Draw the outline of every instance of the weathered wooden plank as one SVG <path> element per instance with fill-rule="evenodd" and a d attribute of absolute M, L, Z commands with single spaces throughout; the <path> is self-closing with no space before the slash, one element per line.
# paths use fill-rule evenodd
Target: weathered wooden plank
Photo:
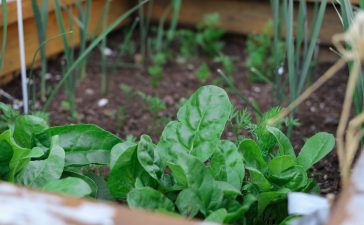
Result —
<path fill-rule="evenodd" d="M 19 71 L 19 57 L 17 24 L 14 23 L 8 26 L 8 37 L 6 49 L 6 55 L 5 53 L 3 68 L 1 72 L 1 76 L 6 76 L 0 79 L 0 85 L 2 81 L 9 81 L 13 72 Z M 24 28 L 25 38 L 24 36 L 26 51 L 26 64 L 29 66 L 38 47 L 38 37 L 34 16 L 24 20 Z M 101 32 L 100 28 L 100 18 L 102 18 L 104 3 L 105 5 L 106 0 L 93 0 L 91 16 L 89 26 L 90 33 L 96 34 Z M 125 12 L 129 7 L 128 0 L 119 0 L 117 1 L 112 1 L 108 16 L 109 18 L 109 23 L 113 21 Z M 50 43 L 46 45 L 46 52 L 49 57 L 57 54 L 63 51 L 63 46 L 61 38 L 50 41 Z M 50 12 L 47 31 L 47 36 L 50 37 L 60 34 L 57 23 L 55 11 Z M 75 24 L 73 36 L 73 45 L 78 45 L 79 41 L 79 29 Z M 65 19 L 66 30 L 69 30 L 68 16 L 64 10 L 63 15 Z M 0 42 L 2 38 L 2 31 L 0 28 Z M 77 16 L 76 10 L 74 12 Z M 39 55 L 37 59 L 39 61 Z"/>
<path fill-rule="evenodd" d="M 259 0 L 247 0 L 243 1 L 231 0 L 203 0 L 199 1 L 191 0 L 183 0 L 180 16 L 180 23 L 187 25 L 194 26 L 197 24 L 202 22 L 204 15 L 215 12 L 220 13 L 220 27 L 230 32 L 245 34 L 259 33 L 262 30 L 264 26 L 272 17 L 271 7 L 269 1 Z M 331 38 L 333 34 L 340 32 L 343 30 L 340 20 L 334 8 L 328 4 L 319 38 L 320 38 L 321 43 L 331 43 Z M 159 19 L 170 2 L 170 0 L 155 0 L 153 6 L 152 19 L 155 20 L 160 20 Z M 308 5 L 308 9 L 309 13 L 308 17 L 309 21 L 313 19 L 312 12 L 312 5 Z"/>
<path fill-rule="evenodd" d="M 12 1 L 7 3 L 8 23 L 10 25 L 17 22 L 17 6 L 16 1 Z M 31 4 L 32 0 L 22 0 L 22 5 L 23 19 L 25 20 L 34 17 L 34 15 L 33 10 Z M 68 6 L 77 2 L 77 0 L 63 0 L 59 2 L 64 6 Z M 55 11 L 54 10 L 54 1 L 52 0 L 48 0 L 49 2 L 49 12 Z M 0 12 L 0 27 L 3 26 L 3 17 L 1 9 Z M 39 5 L 41 4 L 41 0 L 37 0 Z M 84 1 L 86 0 L 81 0 Z"/>
<path fill-rule="evenodd" d="M 14 185 L 6 183 L 0 183 L 0 224 L 13 225 L 18 225 L 22 224 L 35 225 L 65 224 L 76 225 L 111 225 L 115 224 L 122 225 L 197 225 L 209 224 L 212 225 L 212 223 L 204 223 L 196 221 L 189 221 L 185 219 L 173 217 L 165 215 L 128 209 L 127 207 L 104 202 L 66 197 L 57 194 L 45 193 L 18 187 Z"/>

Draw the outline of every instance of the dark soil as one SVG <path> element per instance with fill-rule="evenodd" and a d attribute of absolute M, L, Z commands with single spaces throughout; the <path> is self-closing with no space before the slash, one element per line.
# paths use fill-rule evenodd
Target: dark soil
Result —
<path fill-rule="evenodd" d="M 152 88 L 147 72 L 137 69 L 120 69 L 114 74 L 110 76 L 109 90 L 106 96 L 100 95 L 99 64 L 99 53 L 90 56 L 86 79 L 79 84 L 76 97 L 80 123 L 93 123 L 124 138 L 129 134 L 137 137 L 145 133 L 151 135 L 156 141 L 169 118 L 174 119 L 181 99 L 189 97 L 194 91 L 204 84 L 198 81 L 194 74 L 200 65 L 205 62 L 212 68 L 213 75 L 206 83 L 214 83 L 219 77 L 215 71 L 220 65 L 209 58 L 203 56 L 183 62 L 172 61 L 165 66 L 164 77 L 158 88 Z M 346 73 L 337 75 L 299 107 L 297 115 L 301 125 L 295 128 L 292 135 L 294 146 L 297 151 L 302 147 L 305 139 L 320 131 L 335 133 L 337 126 L 345 89 Z M 249 82 L 247 70 L 244 66 L 244 39 L 240 37 L 226 37 L 226 43 L 225 52 L 235 60 L 236 69 L 233 76 L 238 89 L 251 99 L 256 100 L 263 111 L 275 106 L 274 101 L 274 93 L 270 85 Z M 338 192 L 340 182 L 336 152 L 333 152 L 313 168 L 312 173 L 319 182 L 323 194 Z M 166 109 L 156 113 L 151 112 L 141 98 L 137 95 L 129 96 L 120 89 L 120 84 L 126 84 L 151 96 L 159 96 L 166 104 Z M 65 99 L 65 95 L 62 91 L 57 97 L 50 110 L 52 124 L 57 125 L 76 122 L 70 118 L 70 112 L 63 107 L 61 102 Z M 50 62 L 51 83 L 57 83 L 60 77 L 59 58 Z M 3 89 L 16 97 L 20 97 L 20 82 L 16 80 Z M 110 36 L 109 47 L 115 50 L 121 35 L 117 32 Z M 320 75 L 331 65 L 327 64 L 319 64 L 314 71 L 314 78 Z M 241 108 L 248 107 L 239 98 L 230 93 L 231 100 Z M 109 101 L 104 107 L 98 107 L 98 100 L 105 98 Z M 125 111 L 124 120 L 117 116 L 120 107 L 124 107 Z M 134 62 L 134 57 L 126 60 L 130 62 Z M 113 60 L 112 55 L 109 60 Z"/>

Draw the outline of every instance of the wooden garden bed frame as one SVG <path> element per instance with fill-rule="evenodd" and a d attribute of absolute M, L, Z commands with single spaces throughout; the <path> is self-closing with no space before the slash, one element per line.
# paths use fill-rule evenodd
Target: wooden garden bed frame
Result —
<path fill-rule="evenodd" d="M 247 35 L 260 32 L 266 23 L 271 17 L 271 9 L 269 0 L 183 0 L 180 16 L 180 24 L 189 25 L 193 27 L 197 24 L 202 22 L 203 16 L 209 13 L 215 12 L 219 12 L 221 19 L 220 26 L 228 32 Z M 8 40 L 4 62 L 4 66 L 0 74 L 0 85 L 8 83 L 19 70 L 19 59 L 18 40 L 17 25 L 16 2 L 13 0 L 8 0 L 8 17 L 9 22 L 8 33 Z M 320 61 L 331 62 L 336 60 L 337 56 L 329 50 L 328 45 L 330 45 L 332 35 L 342 31 L 342 26 L 335 10 L 330 4 L 330 0 L 329 1 L 319 39 L 322 44 L 327 46 L 320 50 Z M 38 39 L 35 21 L 31 4 L 31 0 L 23 0 L 23 6 L 24 26 L 26 53 L 26 63 L 29 67 L 31 63 L 35 52 L 38 47 Z M 96 34 L 100 33 L 100 25 L 99 21 L 102 14 L 103 5 L 106 0 L 93 0 L 93 4 L 89 29 L 92 34 Z M 109 16 L 109 22 L 111 22 L 136 3 L 131 0 L 114 0 L 111 4 Z M 47 36 L 50 37 L 59 34 L 59 32 L 54 11 L 53 1 L 51 1 Z M 170 2 L 170 0 L 154 0 L 152 16 L 153 20 L 158 21 L 161 17 L 165 8 Z M 63 51 L 62 39 L 54 40 L 47 45 L 47 56 L 51 57 Z M 74 32 L 74 45 L 78 45 L 79 41 L 79 32 L 77 28 Z M 0 42 L 2 37 L 2 28 L 3 23 L 1 10 L 0 13 Z M 75 2 L 75 0 L 62 0 L 62 3 L 67 6 Z M 360 0 L 350 0 L 354 4 L 358 4 Z M 309 2 L 316 2 L 321 0 L 305 0 Z M 67 19 L 65 11 L 63 16 Z M 310 13 L 312 7 L 309 6 Z M 308 18 L 313 18 L 309 15 Z"/>
<path fill-rule="evenodd" d="M 5 225 L 15 225 L 20 224 L 22 218 L 34 218 L 26 220 L 28 225 L 42 225 L 45 223 L 40 223 L 40 217 L 45 216 L 54 222 L 51 223 L 77 225 L 109 225 L 107 224 L 127 225 L 218 225 L 214 223 L 194 221 L 188 220 L 174 216 L 168 216 L 164 214 L 153 213 L 137 210 L 133 210 L 123 206 L 105 202 L 92 200 L 72 198 L 50 193 L 45 193 L 16 186 L 12 184 L 0 182 L 0 213 L 5 213 L 8 217 L 0 217 L 0 223 L 4 222 L 5 218 L 11 221 Z M 362 176 L 364 173 L 364 154 L 361 154 L 354 169 L 350 184 L 342 192 L 338 200 L 333 207 L 330 219 L 327 225 L 360 225 L 364 219 L 364 215 L 361 211 L 364 206 L 364 183 Z M 32 210 L 27 209 L 32 208 Z"/>
<path fill-rule="evenodd" d="M 8 1 L 8 36 L 7 40 L 6 53 L 4 58 L 3 67 L 0 73 L 0 84 L 6 84 L 20 71 L 17 22 L 16 1 Z M 38 35 L 36 27 L 36 24 L 31 5 L 31 0 L 22 0 L 23 4 L 24 30 L 24 38 L 26 49 L 26 58 L 25 60 L 28 67 L 32 63 L 33 57 L 38 47 Z M 101 19 L 103 12 L 103 6 L 107 0 L 93 0 L 92 10 L 90 19 L 89 28 L 90 34 L 99 34 L 101 31 Z M 130 8 L 128 0 L 114 0 L 111 7 L 108 15 L 110 24 L 112 22 Z M 60 34 L 58 27 L 54 9 L 53 1 L 50 1 L 47 33 L 47 37 L 51 37 Z M 46 45 L 46 53 L 48 57 L 52 57 L 62 52 L 63 50 L 62 38 L 52 40 L 52 41 Z M 73 35 L 73 44 L 78 45 L 80 41 L 79 36 L 79 29 L 75 29 Z M 2 39 L 2 29 L 3 23 L 1 9 L 0 11 L 0 42 Z M 62 0 L 63 6 L 68 6 L 75 3 L 75 0 Z M 64 10 L 63 13 L 63 17 L 68 19 L 68 16 Z M 65 24 L 67 31 L 69 25 L 66 19 Z M 37 63 L 39 60 L 39 55 L 37 58 Z"/>

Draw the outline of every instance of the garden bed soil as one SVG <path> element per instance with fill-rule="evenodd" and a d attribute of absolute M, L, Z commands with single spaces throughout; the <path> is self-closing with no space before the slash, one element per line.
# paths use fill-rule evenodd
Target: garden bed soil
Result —
<path fill-rule="evenodd" d="M 202 85 L 211 83 L 220 78 L 216 71 L 220 66 L 211 59 L 203 56 L 183 62 L 179 60 L 170 62 L 165 66 L 163 79 L 158 88 L 154 88 L 150 85 L 150 81 L 147 72 L 137 69 L 120 69 L 110 77 L 109 90 L 107 96 L 102 96 L 100 92 L 99 65 L 99 55 L 96 51 L 89 59 L 86 78 L 78 86 L 76 98 L 79 118 L 77 122 L 71 119 L 69 111 L 64 108 L 61 103 L 65 98 L 64 91 L 59 94 L 50 109 L 50 116 L 52 125 L 59 125 L 68 123 L 93 123 L 124 138 L 128 135 L 138 137 L 142 134 L 149 134 L 156 141 L 169 118 L 175 119 L 180 99 L 189 97 L 192 93 Z M 346 71 L 342 71 L 315 93 L 299 107 L 297 115 L 301 126 L 295 127 L 292 135 L 294 147 L 297 152 L 302 146 L 305 139 L 320 131 L 335 133 L 338 122 L 345 91 Z M 233 36 L 225 38 L 226 43 L 225 52 L 234 59 L 235 65 L 234 80 L 238 89 L 251 99 L 256 100 L 263 111 L 275 106 L 274 101 L 274 92 L 269 84 L 253 83 L 248 79 L 248 71 L 244 66 L 244 38 Z M 313 167 L 312 174 L 320 184 L 322 194 L 338 193 L 340 181 L 336 151 L 333 152 Z M 139 96 L 130 97 L 120 90 L 120 84 L 126 84 L 151 96 L 159 96 L 166 104 L 166 109 L 156 113 L 151 113 L 147 106 Z M 212 69 L 212 75 L 206 83 L 201 83 L 194 74 L 202 63 L 207 63 Z M 59 58 L 50 62 L 49 71 L 51 75 L 51 83 L 56 84 L 60 78 Z M 20 100 L 20 82 L 18 78 L 3 89 Z M 121 38 L 119 32 L 114 32 L 108 42 L 110 49 L 117 49 L 118 42 Z M 329 68 L 330 64 L 319 64 L 313 71 L 315 79 Z M 232 102 L 242 108 L 249 107 L 234 94 L 229 93 Z M 121 124 L 115 117 L 120 106 L 125 108 L 125 118 Z M 102 107 L 98 107 L 98 101 L 103 98 L 107 99 L 108 103 Z M 125 61 L 132 62 L 139 56 L 126 58 Z M 113 58 L 111 55 L 108 59 L 112 62 Z M 228 131 L 226 136 L 231 135 Z"/>

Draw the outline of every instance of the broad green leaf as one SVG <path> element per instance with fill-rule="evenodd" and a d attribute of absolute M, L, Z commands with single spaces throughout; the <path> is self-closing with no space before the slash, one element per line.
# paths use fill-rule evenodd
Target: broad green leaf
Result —
<path fill-rule="evenodd" d="M 200 200 L 198 195 L 195 190 L 188 188 L 180 192 L 176 200 L 176 206 L 179 211 L 181 215 L 188 217 L 193 217 L 199 212 L 202 207 L 202 204 Z"/>
<path fill-rule="evenodd" d="M 142 135 L 138 144 L 137 151 L 137 155 L 139 162 L 146 172 L 148 172 L 151 177 L 158 181 L 160 178 L 163 171 L 161 163 L 158 154 L 155 150 L 155 146 L 152 141 L 150 137 L 146 135 Z"/>
<path fill-rule="evenodd" d="M 259 147 L 255 141 L 251 139 L 246 139 L 241 142 L 240 143 L 238 149 L 240 150 L 238 151 L 242 153 L 244 160 L 244 161 L 247 166 L 255 168 L 260 170 L 266 167 L 266 163 L 264 159 L 263 155 Z"/>
<path fill-rule="evenodd" d="M 184 178 L 185 176 L 187 183 L 188 187 L 196 191 L 201 201 L 203 207 L 202 207 L 201 211 L 204 215 L 210 210 L 215 210 L 219 208 L 223 199 L 224 194 L 222 190 L 218 188 L 216 182 L 212 176 L 209 169 L 197 158 L 195 156 L 189 155 L 185 152 L 181 152 L 176 159 L 176 165 L 178 165 L 178 172 L 185 175 L 178 175 Z"/>
<path fill-rule="evenodd" d="M 233 211 L 229 211 L 227 215 L 225 216 L 224 223 L 229 224 L 237 222 L 237 221 L 241 221 L 243 216 L 247 213 L 253 204 L 257 201 L 256 197 L 251 194 L 248 194 L 244 196 L 242 204 L 237 209 Z"/>
<path fill-rule="evenodd" d="M 72 177 L 79 178 L 86 182 L 89 186 L 90 187 L 92 192 L 91 191 L 90 196 L 96 198 L 97 196 L 98 191 L 98 187 L 94 181 L 89 177 L 79 172 L 72 171 L 68 170 L 67 170 L 63 172 L 62 177 Z"/>
<path fill-rule="evenodd" d="M 209 159 L 216 149 L 216 145 L 221 136 L 231 112 L 232 107 L 226 92 L 222 89 L 216 86 L 208 85 L 200 88 L 192 95 L 180 109 L 177 114 L 178 121 L 174 121 L 169 123 L 163 132 L 160 143 L 157 146 L 158 151 L 164 161 L 170 161 L 173 156 L 172 151 L 185 151 L 189 154 L 196 156 L 199 160 L 203 162 Z"/>
<path fill-rule="evenodd" d="M 286 135 L 281 131 L 277 128 L 269 126 L 267 126 L 267 130 L 274 136 L 278 144 L 279 148 L 278 155 L 289 155 L 293 157 L 296 157 L 295 152 L 293 148 L 291 143 Z"/>
<path fill-rule="evenodd" d="M 240 190 L 243 180 L 245 171 L 243 159 L 240 153 L 239 153 L 235 144 L 229 141 L 221 141 L 218 146 L 218 150 L 214 154 L 211 160 L 210 165 L 211 172 L 215 179 L 221 181 L 225 181 L 233 186 L 235 189 Z"/>
<path fill-rule="evenodd" d="M 121 139 L 107 131 L 104 130 L 95 125 L 85 124 L 81 124 L 79 125 L 74 125 L 58 126 L 47 129 L 46 132 L 49 136 L 59 135 L 60 145 L 65 149 L 66 155 L 66 166 L 71 165 L 105 164 L 109 163 L 110 152 L 113 147 L 117 144 L 121 142 Z"/>
<path fill-rule="evenodd" d="M 148 209 L 153 211 L 160 210 L 165 210 L 173 212 L 175 211 L 175 208 L 173 202 L 161 193 L 149 187 L 144 187 L 142 188 L 134 189 L 130 191 L 127 195 L 127 202 L 129 207 L 133 208 L 137 208 Z"/>
<path fill-rule="evenodd" d="M 287 192 L 288 194 L 289 190 L 279 190 L 281 191 L 264 192 L 259 194 L 257 198 L 258 202 L 258 216 L 261 216 L 268 205 L 269 205 L 278 201 L 280 201 L 287 198 Z"/>
<path fill-rule="evenodd" d="M 7 176 L 10 172 L 10 162 L 13 156 L 13 150 L 11 145 L 6 141 L 1 139 L 2 135 L 0 137 L 0 180 L 6 180 L 7 178 Z"/>
<path fill-rule="evenodd" d="M 113 200 L 113 196 L 111 194 L 104 177 L 103 176 L 99 176 L 95 174 L 91 173 L 87 173 L 86 176 L 93 180 L 97 187 L 97 190 L 96 199 L 109 200 Z"/>
<path fill-rule="evenodd" d="M 23 116 L 18 116 L 15 121 L 15 123 L 13 135 L 14 139 L 19 146 L 26 148 L 31 148 L 35 147 L 35 135 L 40 133 L 47 129 L 48 125 L 46 121 L 39 117 L 31 115 L 25 115 Z"/>
<path fill-rule="evenodd" d="M 268 166 L 269 170 L 272 174 L 276 175 L 289 168 L 295 165 L 296 165 L 296 159 L 289 155 L 281 155 L 283 156 L 278 156 L 274 158 L 269 162 Z"/>
<path fill-rule="evenodd" d="M 111 160 L 110 166 L 111 170 L 108 179 L 107 183 L 111 193 L 115 198 L 125 198 L 128 192 L 132 190 L 134 187 L 136 180 L 144 171 L 137 158 L 137 144 L 130 142 L 124 142 L 116 145 L 112 148 L 111 153 Z"/>
<path fill-rule="evenodd" d="M 167 163 L 167 167 L 171 170 L 173 177 L 175 180 L 176 184 L 182 188 L 187 188 L 188 186 L 188 181 L 185 172 L 182 167 L 176 164 L 172 163 Z"/>
<path fill-rule="evenodd" d="M 3 154 L 4 160 L 3 158 L 2 167 L 6 169 L 2 173 L 5 178 L 6 176 L 6 180 L 12 182 L 15 180 L 15 175 L 23 169 L 30 160 L 28 156 L 32 151 L 31 149 L 24 148 L 18 145 L 15 141 L 11 135 L 11 131 L 7 130 L 0 135 L 0 146 L 2 147 L 0 150 Z M 8 166 L 6 161 L 9 159 L 10 155 L 12 155 L 8 164 Z M 4 172 L 7 171 L 9 172 Z"/>
<path fill-rule="evenodd" d="M 270 190 L 273 186 L 272 185 L 266 177 L 260 171 L 253 168 L 247 168 L 249 172 L 251 182 L 256 185 L 258 186 L 261 191 L 266 191 Z"/>
<path fill-rule="evenodd" d="M 285 170 L 278 174 L 272 175 L 272 176 L 268 178 L 275 184 L 283 187 L 288 188 L 293 191 L 299 191 L 300 189 L 305 187 L 308 183 L 309 182 L 307 174 L 305 170 L 302 166 L 298 165 L 294 166 L 289 168 Z"/>
<path fill-rule="evenodd" d="M 240 189 L 240 188 L 238 189 L 229 183 L 222 181 L 216 181 L 216 187 L 223 191 L 224 195 L 227 196 L 232 196 L 236 197 L 236 196 L 241 194 Z"/>
<path fill-rule="evenodd" d="M 311 137 L 312 138 L 307 139 L 297 158 L 298 163 L 302 165 L 306 170 L 310 169 L 313 165 L 319 161 L 329 153 L 334 148 L 335 144 L 335 139 L 333 135 L 325 132 L 320 132 Z"/>
<path fill-rule="evenodd" d="M 68 177 L 63 179 L 58 180 L 54 180 L 47 183 L 42 189 L 44 191 L 55 192 L 59 193 L 76 197 L 84 197 L 89 195 L 93 192 L 92 191 L 89 185 L 83 180 L 79 178 L 72 177 Z"/>
<path fill-rule="evenodd" d="M 16 182 L 26 186 L 37 188 L 41 188 L 50 181 L 58 179 L 61 177 L 64 167 L 65 153 L 63 149 L 59 145 L 58 136 L 54 136 L 52 139 L 52 143 L 49 152 L 48 158 L 43 160 L 30 161 L 24 168 L 16 177 Z"/>
<path fill-rule="evenodd" d="M 226 209 L 222 208 L 217 210 L 211 213 L 206 217 L 205 221 L 213 222 L 221 224 L 223 224 L 226 216 L 227 216 L 227 212 Z"/>

